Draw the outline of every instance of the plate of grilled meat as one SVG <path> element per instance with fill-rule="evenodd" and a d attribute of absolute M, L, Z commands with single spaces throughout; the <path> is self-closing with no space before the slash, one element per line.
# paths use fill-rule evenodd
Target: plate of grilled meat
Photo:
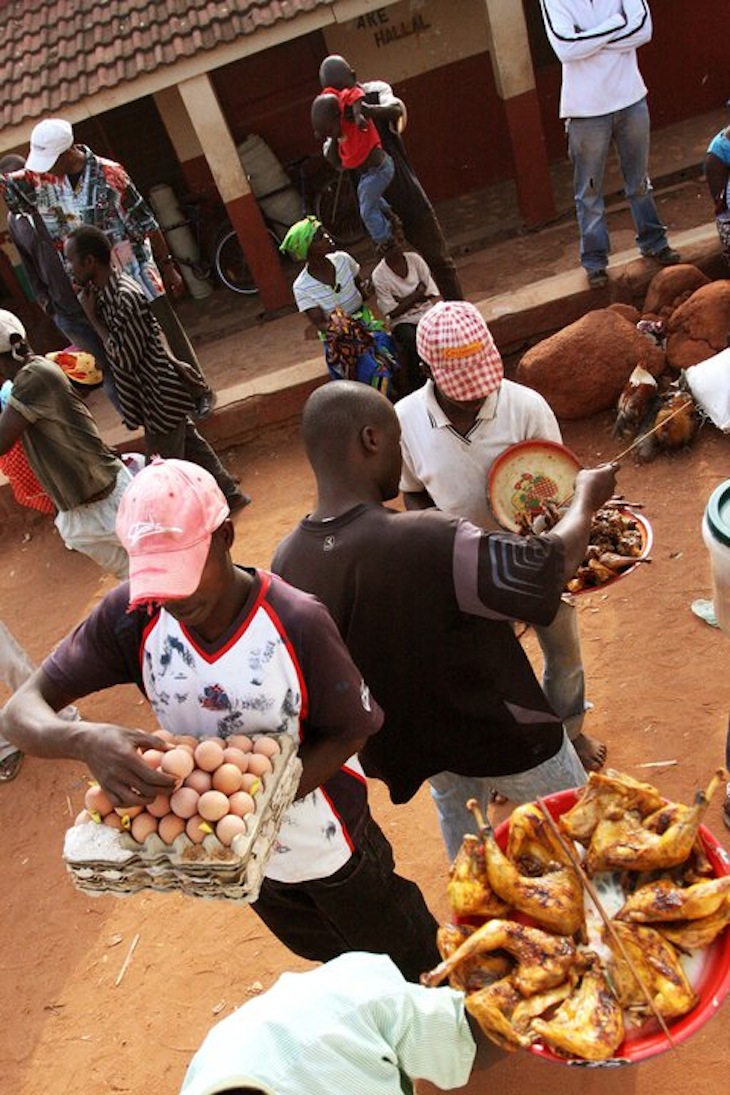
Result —
<path fill-rule="evenodd" d="M 668 801 L 652 786 L 615 771 L 591 772 L 587 786 L 517 807 L 508 820 L 494 830 L 475 809 L 478 833 L 468 834 L 451 868 L 448 891 L 453 920 L 439 928 L 438 943 L 444 961 L 421 978 L 425 985 L 448 983 L 466 993 L 466 1007 L 490 1039 L 508 1051 L 521 1048 L 546 1059 L 584 1067 L 609 1067 L 639 1062 L 677 1045 L 702 1027 L 721 1005 L 730 988 L 730 856 L 702 823 L 710 800 L 727 775 L 721 769 L 689 805 Z"/>

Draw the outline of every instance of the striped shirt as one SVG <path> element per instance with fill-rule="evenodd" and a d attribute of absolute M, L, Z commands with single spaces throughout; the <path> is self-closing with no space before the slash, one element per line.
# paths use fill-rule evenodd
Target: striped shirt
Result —
<path fill-rule="evenodd" d="M 98 315 L 110 333 L 105 346 L 111 365 L 125 423 L 132 428 L 141 426 L 149 433 L 162 434 L 172 431 L 195 410 L 192 398 L 181 379 L 173 357 L 165 342 L 161 329 L 143 293 L 135 281 L 126 274 L 113 271 L 106 286 L 99 292 L 97 299 Z"/>
<path fill-rule="evenodd" d="M 272 988 L 213 1027 L 189 1066 L 180 1095 L 202 1095 L 247 1086 L 271 1095 L 403 1095 L 414 1091 L 411 1078 L 425 1078 L 444 1090 L 464 1087 L 471 1074 L 476 1048 L 465 1014 L 463 994 L 447 987 L 433 989 L 407 982 L 388 956 L 350 952 L 306 973 L 284 973 Z"/>
<path fill-rule="evenodd" d="M 320 307 L 328 317 L 339 306 L 348 316 L 362 308 L 363 300 L 354 280 L 360 269 L 359 264 L 348 252 L 336 251 L 325 256 L 335 268 L 335 279 L 334 286 L 327 285 L 312 276 L 306 266 L 294 280 L 293 291 L 298 310 L 303 312 L 311 308 Z"/>

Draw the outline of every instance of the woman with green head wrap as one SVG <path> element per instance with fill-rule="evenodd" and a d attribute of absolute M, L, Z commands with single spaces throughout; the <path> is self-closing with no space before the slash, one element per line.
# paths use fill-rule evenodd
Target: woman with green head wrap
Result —
<path fill-rule="evenodd" d="M 348 252 L 336 250 L 331 238 L 316 217 L 309 216 L 291 226 L 279 249 L 296 260 L 305 262 L 304 268 L 294 281 L 293 290 L 298 309 L 307 315 L 317 329 L 324 344 L 327 367 L 333 379 L 356 379 L 374 386 L 390 394 L 392 376 L 397 366 L 395 347 L 390 337 L 364 304 L 364 298 L 371 292 L 369 284 L 360 279 L 360 266 Z"/>

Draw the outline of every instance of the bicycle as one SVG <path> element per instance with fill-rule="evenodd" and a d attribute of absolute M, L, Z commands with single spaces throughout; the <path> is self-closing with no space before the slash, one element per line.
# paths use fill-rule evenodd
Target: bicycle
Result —
<path fill-rule="evenodd" d="M 356 192 L 349 175 L 345 172 L 335 173 L 320 156 L 307 156 L 287 164 L 285 168 L 293 183 L 296 179 L 301 200 L 302 216 L 313 211 L 337 244 L 344 246 L 353 244 L 364 235 Z M 210 252 L 212 259 L 208 262 L 176 256 L 177 262 L 190 268 L 197 277 L 205 279 L 213 275 L 229 290 L 244 295 L 255 295 L 258 288 L 235 230 L 227 220 L 212 233 L 213 245 L 207 249 L 203 237 L 205 226 L 201 198 L 180 202 L 186 219 L 167 226 L 164 230 L 168 232 L 181 227 L 193 228 L 200 255 Z M 258 196 L 257 200 L 268 234 L 277 250 L 290 226 L 267 213 L 263 202 L 290 189 L 288 184 Z"/>

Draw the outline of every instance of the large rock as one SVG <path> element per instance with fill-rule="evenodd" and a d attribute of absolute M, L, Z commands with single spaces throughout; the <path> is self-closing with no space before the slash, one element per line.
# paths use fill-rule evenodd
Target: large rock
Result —
<path fill-rule="evenodd" d="M 667 326 L 667 364 L 676 371 L 703 361 L 726 348 L 730 334 L 730 280 L 722 279 L 708 284 L 696 290 L 687 301 L 678 307 L 670 316 Z"/>
<path fill-rule="evenodd" d="M 644 304 L 643 313 L 667 319 L 675 309 L 691 296 L 697 289 L 709 283 L 710 279 L 694 265 L 682 263 L 674 266 L 664 268 L 655 275 L 649 285 Z"/>
<path fill-rule="evenodd" d="M 535 389 L 544 396 L 558 417 L 568 419 L 587 417 L 615 406 L 618 397 L 635 366 L 641 361 L 652 375 L 658 376 L 665 367 L 665 353 L 638 331 L 635 326 L 611 309 L 595 310 L 528 350 L 521 359 L 517 371 L 517 380 Z"/>

